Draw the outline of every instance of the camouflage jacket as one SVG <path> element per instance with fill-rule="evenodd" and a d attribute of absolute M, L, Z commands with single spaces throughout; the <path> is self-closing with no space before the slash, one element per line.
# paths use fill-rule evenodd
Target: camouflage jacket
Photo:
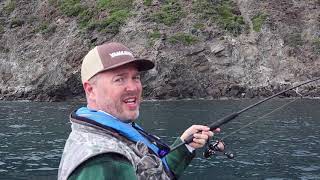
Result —
<path fill-rule="evenodd" d="M 147 146 L 140 142 L 135 143 L 130 141 L 124 137 L 110 130 L 82 122 L 76 119 L 70 118 L 72 125 L 72 130 L 66 143 L 59 168 L 58 176 L 58 180 L 66 180 L 79 165 L 94 156 L 106 153 L 117 153 L 122 155 L 128 159 L 134 167 L 137 176 L 139 180 L 145 179 L 152 180 L 160 179 L 162 180 L 173 179 L 173 177 L 167 173 L 160 158 L 155 155 L 150 153 Z"/>

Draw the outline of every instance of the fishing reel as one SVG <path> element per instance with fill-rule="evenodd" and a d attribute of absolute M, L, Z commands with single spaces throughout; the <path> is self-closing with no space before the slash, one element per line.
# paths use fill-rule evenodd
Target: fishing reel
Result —
<path fill-rule="evenodd" d="M 215 142 L 207 143 L 208 144 L 206 149 L 205 150 L 203 154 L 204 157 L 207 158 L 211 157 L 213 155 L 217 155 L 219 151 L 220 152 L 224 154 L 227 158 L 232 159 L 234 158 L 234 154 L 230 152 L 225 152 L 225 143 L 221 140 L 216 140 Z"/>

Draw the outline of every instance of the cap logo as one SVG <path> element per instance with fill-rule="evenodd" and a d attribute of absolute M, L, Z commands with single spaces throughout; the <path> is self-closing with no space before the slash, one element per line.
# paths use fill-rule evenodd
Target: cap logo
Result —
<path fill-rule="evenodd" d="M 113 58 L 118 56 L 127 55 L 133 57 L 134 57 L 132 53 L 128 51 L 116 51 L 118 52 L 114 52 L 110 54 L 109 55 Z"/>

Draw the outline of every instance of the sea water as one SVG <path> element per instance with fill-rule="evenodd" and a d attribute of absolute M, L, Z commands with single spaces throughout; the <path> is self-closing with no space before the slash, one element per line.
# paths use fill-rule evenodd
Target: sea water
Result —
<path fill-rule="evenodd" d="M 180 179 L 192 180 L 227 179 L 258 179 L 275 180 L 298 179 L 320 179 L 320 99 L 298 99 L 285 107 L 278 109 L 293 99 L 276 99 L 265 103 L 242 114 L 229 123 L 221 127 L 221 132 L 215 134 L 214 140 L 223 139 L 226 145 L 227 151 L 233 152 L 236 158 L 230 159 L 218 153 L 207 160 L 202 154 L 205 148 L 197 150 L 197 155 Z M 77 108 L 86 105 L 79 103 L 66 103 L 14 102 L 0 101 L 0 179 L 11 180 L 29 179 L 31 180 L 56 179 L 59 163 L 65 142 L 70 132 L 70 124 L 68 120 L 69 113 Z M 184 130 L 193 124 L 209 124 L 222 117 L 258 101 L 256 100 L 186 100 L 184 101 L 154 101 L 144 102 L 141 107 L 140 118 L 136 122 L 142 126 L 148 131 L 152 132 L 170 144 L 182 134 Z"/>

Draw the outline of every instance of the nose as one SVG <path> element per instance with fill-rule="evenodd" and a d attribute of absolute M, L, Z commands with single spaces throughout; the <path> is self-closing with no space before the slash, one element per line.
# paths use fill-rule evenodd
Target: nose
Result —
<path fill-rule="evenodd" d="M 126 91 L 130 92 L 130 91 L 132 92 L 139 91 L 137 90 L 141 89 L 141 82 L 136 80 L 134 80 L 132 79 L 128 81 L 126 87 Z"/>

